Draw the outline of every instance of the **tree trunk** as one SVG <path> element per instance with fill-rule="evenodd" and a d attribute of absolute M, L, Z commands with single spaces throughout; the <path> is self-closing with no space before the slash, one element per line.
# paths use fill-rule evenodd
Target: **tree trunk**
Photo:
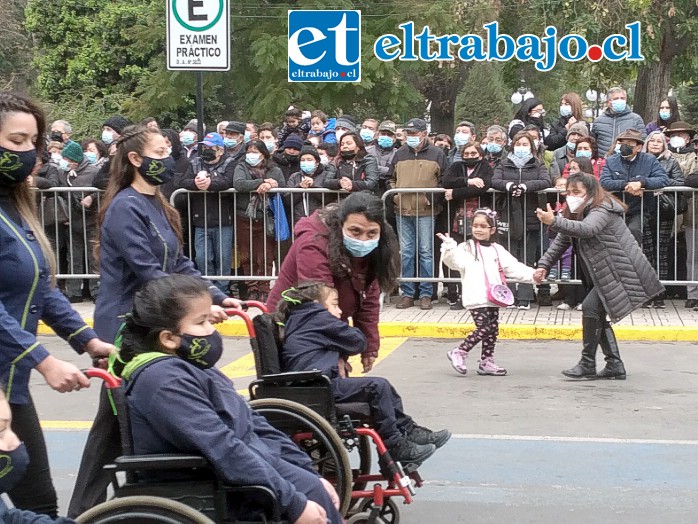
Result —
<path fill-rule="evenodd" d="M 633 107 L 633 111 L 641 116 L 646 123 L 648 123 L 656 119 L 658 110 L 660 104 L 668 95 L 670 84 L 672 65 L 672 59 L 660 58 L 659 62 L 652 62 L 644 64 L 639 67 L 635 88 L 635 97 Z"/>
<path fill-rule="evenodd" d="M 430 118 L 431 132 L 444 133 L 452 135 L 455 127 L 455 107 L 456 97 L 450 97 L 450 99 L 444 100 L 431 99 Z"/>

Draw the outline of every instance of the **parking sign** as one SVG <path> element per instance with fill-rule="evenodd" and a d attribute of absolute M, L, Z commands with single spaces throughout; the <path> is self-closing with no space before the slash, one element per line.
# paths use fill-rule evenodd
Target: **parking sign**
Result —
<path fill-rule="evenodd" d="M 290 10 L 288 14 L 288 82 L 361 82 L 361 12 L 357 10 Z"/>
<path fill-rule="evenodd" d="M 230 57 L 229 0 L 167 0 L 167 62 L 169 70 L 228 71 L 230 67 Z"/>

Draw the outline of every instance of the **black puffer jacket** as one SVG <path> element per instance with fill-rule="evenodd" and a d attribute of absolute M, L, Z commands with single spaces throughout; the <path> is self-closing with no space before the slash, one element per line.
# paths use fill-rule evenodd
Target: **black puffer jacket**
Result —
<path fill-rule="evenodd" d="M 559 215 L 555 217 L 550 229 L 558 234 L 553 243 L 537 265 L 548 270 L 559 259 L 574 240 L 577 254 L 585 267 L 585 273 L 592 282 L 612 322 L 617 322 L 648 301 L 662 293 L 664 289 L 655 272 L 627 227 L 623 215 L 623 208 L 617 200 L 611 199 L 590 210 L 585 209 L 583 221 L 569 220 Z"/>
<path fill-rule="evenodd" d="M 492 187 L 505 194 L 498 195 L 495 201 L 495 206 L 500 218 L 502 228 L 504 231 L 503 222 L 507 222 L 511 239 L 519 239 L 523 238 L 524 224 L 527 231 L 537 231 L 540 227 L 540 223 L 535 214 L 536 207 L 545 207 L 546 199 L 545 194 L 537 194 L 537 192 L 551 187 L 552 185 L 549 173 L 544 164 L 534 156 L 523 167 L 517 168 L 511 158 L 507 157 L 495 168 L 492 180 Z M 510 184 L 523 184 L 527 187 L 524 195 L 520 197 L 512 197 L 509 192 Z"/>
<path fill-rule="evenodd" d="M 336 165 L 336 171 L 328 174 L 325 180 L 325 187 L 332 190 L 341 190 L 340 179 L 345 177 L 351 180 L 353 185 L 351 192 L 367 191 L 377 195 L 378 193 L 380 175 L 377 162 L 375 157 L 371 155 L 365 155 L 361 160 L 353 161 L 343 159 L 339 159 Z"/>
<path fill-rule="evenodd" d="M 200 171 L 206 171 L 211 181 L 210 185 L 204 194 L 195 193 L 190 196 L 191 206 L 191 223 L 197 228 L 231 226 L 232 222 L 232 213 L 233 199 L 231 194 L 216 194 L 229 189 L 233 186 L 234 161 L 227 154 L 223 154 L 217 163 L 213 164 L 206 163 L 198 156 L 194 157 L 191 161 L 186 172 L 177 176 L 175 184 L 177 188 L 183 188 L 193 192 L 199 191 L 195 183 L 195 178 Z"/>
<path fill-rule="evenodd" d="M 289 194 L 289 201 L 293 210 L 293 222 L 296 223 L 300 218 L 309 216 L 315 211 L 331 203 L 336 201 L 336 195 L 319 192 L 310 192 L 306 193 L 294 192 Z M 313 184 L 312 189 L 324 188 L 325 179 L 329 176 L 335 177 L 335 167 L 331 164 L 326 166 L 319 164 L 314 173 L 307 175 L 303 172 L 298 172 L 291 175 L 287 184 L 289 188 L 301 188 L 300 184 L 303 178 L 309 175 L 313 180 Z"/>

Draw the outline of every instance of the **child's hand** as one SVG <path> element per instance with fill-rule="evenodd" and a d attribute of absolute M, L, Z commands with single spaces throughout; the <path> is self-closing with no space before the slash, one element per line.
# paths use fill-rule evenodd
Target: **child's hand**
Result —
<path fill-rule="evenodd" d="M 539 284 L 543 282 L 546 278 L 547 276 L 547 270 L 544 268 L 537 268 L 533 275 L 533 279 L 535 283 Z"/>
<path fill-rule="evenodd" d="M 453 249 L 457 247 L 457 242 L 447 234 L 437 233 L 437 237 L 443 242 L 441 248 L 442 251 L 447 251 Z"/>

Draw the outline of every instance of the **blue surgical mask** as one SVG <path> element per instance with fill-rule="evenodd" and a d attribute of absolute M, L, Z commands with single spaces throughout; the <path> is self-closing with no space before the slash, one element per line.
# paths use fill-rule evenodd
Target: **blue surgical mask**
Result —
<path fill-rule="evenodd" d="M 496 154 L 501 153 L 502 149 L 502 145 L 495 143 L 487 143 L 486 146 L 488 152 L 492 154 Z"/>
<path fill-rule="evenodd" d="M 572 115 L 572 110 L 571 106 L 567 105 L 561 105 L 559 110 L 560 114 L 562 117 L 566 117 Z"/>
<path fill-rule="evenodd" d="M 612 101 L 611 106 L 613 111 L 617 113 L 625 111 L 627 104 L 626 100 L 621 99 L 617 99 Z"/>
<path fill-rule="evenodd" d="M 379 136 L 377 140 L 378 145 L 380 148 L 387 149 L 393 146 L 394 144 L 394 139 L 388 136 Z"/>
<path fill-rule="evenodd" d="M 365 257 L 376 249 L 379 244 L 379 238 L 368 240 L 359 240 L 344 234 L 343 237 L 343 244 L 352 257 Z"/>
<path fill-rule="evenodd" d="M 70 170 L 70 166 L 68 162 L 63 158 L 61 158 L 59 162 L 59 167 L 64 171 L 68 171 Z"/>
<path fill-rule="evenodd" d="M 103 130 L 101 137 L 102 141 L 103 142 L 107 145 L 109 145 L 114 141 L 114 137 L 112 132 L 111 131 Z"/>
<path fill-rule="evenodd" d="M 184 146 L 190 146 L 194 144 L 195 140 L 195 134 L 191 132 L 184 132 L 181 137 L 181 141 Z"/>
<path fill-rule="evenodd" d="M 525 146 L 515 146 L 514 149 L 514 155 L 519 158 L 523 159 L 524 158 L 528 158 L 532 157 L 530 148 Z"/>
<path fill-rule="evenodd" d="M 461 147 L 467 144 L 470 140 L 470 134 L 460 132 L 455 134 L 454 139 L 455 144 L 457 147 Z"/>
<path fill-rule="evenodd" d="M 576 157 L 590 158 L 592 157 L 592 153 L 591 151 L 581 150 L 577 150 L 575 154 Z"/>
<path fill-rule="evenodd" d="M 574 150 L 576 147 L 576 143 L 575 143 L 568 141 L 566 145 L 569 150 Z"/>
<path fill-rule="evenodd" d="M 264 141 L 264 143 L 270 153 L 271 153 L 275 146 L 276 142 L 273 140 L 267 140 L 269 141 Z"/>
<path fill-rule="evenodd" d="M 659 113 L 660 119 L 667 121 L 671 116 L 671 110 L 660 110 Z"/>
<path fill-rule="evenodd" d="M 237 139 L 225 138 L 224 140 L 224 144 L 226 148 L 233 148 L 237 146 L 238 145 L 238 141 Z"/>
<path fill-rule="evenodd" d="M 361 139 L 365 142 L 369 142 L 373 140 L 374 136 L 374 132 L 368 129 L 361 129 L 360 134 Z"/>
<path fill-rule="evenodd" d="M 317 167 L 317 163 L 313 161 L 301 161 L 300 164 L 300 169 L 306 174 L 311 174 L 314 172 Z"/>
<path fill-rule="evenodd" d="M 207 369 L 212 367 L 220 360 L 223 350 L 223 341 L 219 331 L 215 331 L 209 335 L 203 336 L 196 336 L 182 333 L 180 345 L 176 352 L 177 356 L 201 369 Z"/>
<path fill-rule="evenodd" d="M 30 458 L 24 443 L 22 442 L 17 448 L 12 451 L 0 451 L 0 493 L 9 492 L 22 480 L 26 472 L 30 462 Z"/>
<path fill-rule="evenodd" d="M 95 164 L 97 161 L 97 154 L 93 152 L 87 151 L 88 152 L 84 152 L 84 155 L 90 164 Z"/>
<path fill-rule="evenodd" d="M 245 131 L 244 136 L 244 143 L 246 143 L 250 141 L 251 139 L 251 134 L 249 131 Z"/>
<path fill-rule="evenodd" d="M 406 143 L 409 147 L 413 149 L 417 147 L 418 147 L 421 142 L 421 137 L 417 136 L 410 136 L 406 137 Z"/>
<path fill-rule="evenodd" d="M 247 153 L 245 156 L 245 160 L 249 165 L 254 166 L 258 165 L 261 161 L 262 157 L 262 155 L 258 153 Z"/>

